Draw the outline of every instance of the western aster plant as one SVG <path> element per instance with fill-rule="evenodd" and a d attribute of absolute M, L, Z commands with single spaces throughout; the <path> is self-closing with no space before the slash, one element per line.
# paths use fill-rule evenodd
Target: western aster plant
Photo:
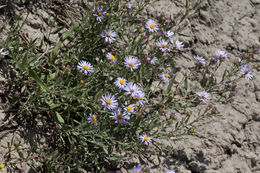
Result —
<path fill-rule="evenodd" d="M 225 50 L 217 48 L 211 55 L 195 56 L 190 55 L 191 67 L 184 67 L 176 62 L 188 45 L 184 38 L 178 39 L 186 25 L 184 20 L 194 14 L 200 4 L 200 0 L 188 0 L 185 13 L 181 12 L 173 16 L 158 16 L 150 17 L 142 15 L 150 0 L 140 1 L 101 1 L 95 3 L 91 2 L 82 5 L 82 14 L 75 17 L 65 14 L 72 21 L 65 26 L 69 28 L 51 32 L 61 34 L 60 38 L 56 45 L 50 44 L 43 39 L 40 46 L 33 41 L 26 43 L 19 38 L 19 27 L 14 27 L 7 39 L 1 46 L 0 53 L 0 61 L 15 71 L 14 77 L 10 78 L 6 84 L 6 88 L 11 88 L 6 95 L 6 99 L 10 104 L 10 110 L 17 110 L 17 118 L 23 123 L 30 122 L 30 125 L 44 124 L 49 143 L 47 150 L 39 151 L 38 155 L 42 162 L 38 169 L 44 172 L 79 172 L 83 170 L 89 172 L 107 172 L 134 155 L 138 155 L 144 159 L 149 158 L 151 154 L 166 151 L 171 154 L 171 146 L 165 146 L 164 140 L 175 140 L 180 136 L 196 133 L 196 123 L 204 118 L 211 117 L 218 113 L 216 103 L 222 103 L 231 102 L 238 91 L 236 87 L 238 80 L 252 80 L 254 75 L 254 54 L 258 53 L 254 49 L 237 56 L 240 58 L 232 59 L 229 53 Z M 146 171 L 139 166 L 134 168 L 132 172 Z M 223 65 L 233 60 L 232 64 L 227 66 Z M 217 76 L 219 71 L 221 72 L 221 77 Z M 195 87 L 190 82 L 196 83 Z M 223 66 L 224 70 L 218 70 Z M 19 92 L 15 91 L 19 88 Z"/>

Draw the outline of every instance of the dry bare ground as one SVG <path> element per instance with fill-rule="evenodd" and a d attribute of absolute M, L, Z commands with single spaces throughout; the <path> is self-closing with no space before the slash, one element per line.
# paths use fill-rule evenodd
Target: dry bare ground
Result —
<path fill-rule="evenodd" d="M 203 121 L 198 128 L 196 128 L 193 136 L 186 136 L 178 140 L 173 144 L 177 150 L 173 154 L 152 158 L 153 164 L 146 165 L 151 167 L 151 172 L 157 173 L 164 172 L 168 169 L 173 169 L 180 172 L 187 173 L 260 173 L 260 84 L 260 71 L 254 71 L 254 81 L 241 80 L 238 84 L 238 93 L 233 103 L 223 105 L 221 104 L 217 105 L 220 115 Z M 183 69 L 190 67 L 194 63 L 193 58 L 194 55 L 200 55 L 208 58 L 213 55 L 215 50 L 220 49 L 227 51 L 230 55 L 231 60 L 248 47 L 260 46 L 260 0 L 205 0 L 200 8 L 198 17 L 188 20 L 189 26 L 185 33 L 191 36 L 190 38 L 183 37 L 187 46 L 182 55 L 175 58 Z M 17 124 L 6 118 L 5 114 L 0 112 L 0 161 L 4 162 L 3 158 L 7 151 L 7 142 L 11 141 L 13 135 L 15 141 L 21 142 L 21 148 L 24 153 L 33 145 L 45 142 L 40 140 L 38 132 L 28 127 Z M 34 4 L 36 10 L 31 13 L 27 22 L 23 30 L 24 35 L 31 39 L 38 38 L 42 38 L 47 28 L 48 17 L 59 13 L 58 9 L 65 6 L 70 7 L 77 7 L 77 1 L 74 2 L 53 0 Z M 147 9 L 148 14 L 157 14 L 163 11 L 168 16 L 184 8 L 182 0 L 162 0 Z M 31 169 L 26 163 L 20 162 L 16 154 L 10 154 L 10 161 L 5 164 L 19 172 L 27 172 Z M 23 4 L 14 1 L 13 6 L 10 6 L 10 12 L 12 11 L 11 7 L 17 10 L 23 8 Z M 9 28 L 10 26 L 2 16 L 1 24 L 6 24 Z M 61 17 L 59 22 L 64 24 L 65 19 Z M 260 63 L 260 58 L 258 54 L 255 59 Z M 57 38 L 53 37 L 51 41 L 55 42 Z M 6 33 L 1 33 L 3 40 Z M 1 82 L 5 80 L 2 73 Z M 137 158 L 133 160 L 142 164 Z M 1 11 L 6 14 L 7 11 Z"/>

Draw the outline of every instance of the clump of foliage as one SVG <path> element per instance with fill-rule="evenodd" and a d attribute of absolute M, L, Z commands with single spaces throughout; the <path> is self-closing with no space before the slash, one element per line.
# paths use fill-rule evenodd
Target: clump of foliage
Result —
<path fill-rule="evenodd" d="M 39 120 L 44 123 L 49 146 L 48 150 L 41 154 L 43 164 L 37 169 L 47 172 L 54 172 L 67 171 L 76 172 L 83 169 L 95 172 L 104 172 L 116 166 L 117 161 L 131 157 L 134 153 L 144 158 L 155 152 L 160 152 L 171 147 L 164 145 L 161 139 L 172 140 L 179 136 L 193 133 L 196 123 L 200 120 L 218 113 L 215 103 L 232 101 L 236 93 L 236 81 L 244 77 L 248 79 L 253 79 L 253 69 L 246 64 L 252 61 L 253 51 L 243 55 L 223 71 L 221 78 L 217 79 L 216 74 L 229 56 L 226 52 L 220 50 L 216 51 L 214 56 L 208 59 L 198 56 L 194 57 L 194 67 L 186 70 L 182 80 L 176 80 L 177 70 L 175 56 L 185 49 L 185 41 L 175 40 L 186 26 L 185 19 L 194 13 L 199 6 L 200 1 L 187 1 L 186 12 L 167 17 L 163 15 L 153 18 L 143 15 L 143 10 L 152 2 L 148 0 L 133 2 L 116 1 L 103 1 L 81 5 L 85 10 L 81 15 L 80 21 L 67 14 L 70 18 L 70 29 L 63 32 L 59 40 L 55 46 L 50 46 L 43 40 L 37 45 L 35 40 L 26 43 L 20 40 L 18 36 L 22 25 L 16 25 L 3 45 L 10 52 L 0 59 L 15 71 L 15 76 L 8 80 L 9 89 L 22 92 L 11 92 L 6 98 L 10 104 L 10 110 L 17 109 L 17 118 L 28 121 L 34 126 Z M 189 82 L 198 81 L 198 88 L 189 88 Z M 62 27 L 50 33 L 50 35 L 61 32 Z M 193 114 L 191 110 L 197 110 Z"/>

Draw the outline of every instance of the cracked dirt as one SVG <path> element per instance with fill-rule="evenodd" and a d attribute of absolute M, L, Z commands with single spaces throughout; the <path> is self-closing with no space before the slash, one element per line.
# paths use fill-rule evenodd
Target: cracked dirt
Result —
<path fill-rule="evenodd" d="M 185 173 L 260 173 L 260 72 L 255 70 L 254 73 L 255 78 L 251 81 L 243 80 L 238 83 L 238 92 L 233 103 L 223 105 L 221 104 L 217 105 L 220 115 L 204 120 L 196 130 L 193 136 L 186 136 L 178 140 L 174 144 L 176 150 L 173 154 L 160 158 L 161 162 L 161 166 L 151 168 L 151 172 L 158 173 L 170 169 Z M 205 0 L 200 8 L 198 17 L 189 20 L 189 28 L 185 32 L 193 37 L 187 38 L 183 38 L 190 46 L 184 50 L 183 56 L 177 58 L 184 68 L 190 65 L 194 55 L 200 55 L 208 58 L 213 55 L 215 50 L 220 49 L 227 51 L 230 55 L 232 61 L 238 53 L 250 47 L 260 47 L 260 0 Z M 7 142 L 11 141 L 13 136 L 16 141 L 20 141 L 22 146 L 22 150 L 26 155 L 26 151 L 33 144 L 37 135 L 28 133 L 22 133 L 31 129 L 25 129 L 12 124 L 14 128 L 6 129 L 8 122 L 5 117 L 5 114 L 0 112 L 0 123 L 1 127 L 0 136 L 0 162 L 3 161 L 3 157 L 7 150 Z M 37 4 L 38 10 L 30 14 L 28 23 L 26 23 L 23 33 L 31 39 L 38 38 L 42 38 L 47 29 L 47 23 L 49 15 L 53 15 L 58 11 L 52 10 L 46 10 L 47 6 L 43 3 Z M 147 10 L 149 14 L 157 13 L 164 11 L 166 15 L 170 15 L 183 9 L 183 0 L 161 0 Z M 19 172 L 23 172 L 34 171 L 25 163 L 21 163 L 15 154 L 14 154 L 9 165 Z M 1 18 L 0 23 L 9 26 L 5 19 Z M 21 10 L 21 6 L 14 4 L 14 8 Z M 50 41 L 55 43 L 58 37 L 54 37 Z M 60 4 L 55 1 L 48 1 L 58 6 Z M 61 17 L 59 22 L 64 24 L 65 19 Z M 257 62 L 260 62 L 259 55 L 255 57 Z M 2 41 L 5 37 L 5 33 L 2 33 Z M 65 5 L 73 2 L 66 1 Z M 159 161 L 155 157 L 154 161 Z M 77 4 L 77 0 L 73 5 Z M 4 81 L 3 77 L 0 81 Z"/>

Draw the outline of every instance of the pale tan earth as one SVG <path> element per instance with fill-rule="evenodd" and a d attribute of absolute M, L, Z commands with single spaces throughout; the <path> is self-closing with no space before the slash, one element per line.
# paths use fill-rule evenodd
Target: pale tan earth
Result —
<path fill-rule="evenodd" d="M 217 105 L 220 115 L 202 121 L 196 129 L 193 136 L 185 136 L 171 144 L 176 148 L 176 153 L 159 158 L 153 157 L 155 165 L 148 163 L 142 163 L 137 159 L 133 159 L 134 162 L 128 164 L 132 165 L 141 164 L 142 166 L 151 167 L 151 172 L 157 173 L 164 172 L 169 169 L 185 173 L 260 173 L 260 71 L 254 70 L 254 78 L 251 82 L 245 79 L 238 83 L 238 92 L 233 103 Z M 249 47 L 260 47 L 260 0 L 205 0 L 200 8 L 198 17 L 193 19 L 188 20 L 189 26 L 185 33 L 192 36 L 188 38 L 182 37 L 187 45 L 182 55 L 175 58 L 184 69 L 193 65 L 194 61 L 193 56 L 198 55 L 209 58 L 213 55 L 215 50 L 220 49 L 227 51 L 230 55 L 231 61 L 242 51 Z M 6 147 L 14 135 L 15 141 L 20 141 L 22 150 L 25 154 L 29 147 L 33 145 L 36 141 L 40 143 L 37 132 L 29 127 L 22 126 L 18 126 L 6 118 L 5 114 L 0 112 L 0 161 L 4 162 L 3 157 L 8 150 Z M 28 38 L 41 38 L 47 27 L 46 22 L 48 17 L 53 11 L 47 9 L 43 2 L 38 5 L 37 11 L 30 15 L 23 31 L 29 34 Z M 156 15 L 163 11 L 167 16 L 172 15 L 180 10 L 184 10 L 183 2 L 179 0 L 161 0 L 147 9 L 148 14 Z M 11 160 L 8 164 L 12 169 L 16 168 L 17 172 L 28 172 L 30 168 L 26 163 L 20 163 L 17 154 L 11 153 Z M 2 16 L 0 21 L 1 25 L 5 23 L 9 26 L 6 22 L 8 19 L 4 20 Z M 1 33 L 2 40 L 5 38 L 6 34 Z M 256 59 L 259 64 L 260 58 L 257 54 Z M 58 38 L 53 37 L 53 43 Z M 4 81 L 3 76 L 0 81 Z M 126 164 L 125 168 L 130 168 Z M 10 122 L 15 126 L 8 124 Z"/>

